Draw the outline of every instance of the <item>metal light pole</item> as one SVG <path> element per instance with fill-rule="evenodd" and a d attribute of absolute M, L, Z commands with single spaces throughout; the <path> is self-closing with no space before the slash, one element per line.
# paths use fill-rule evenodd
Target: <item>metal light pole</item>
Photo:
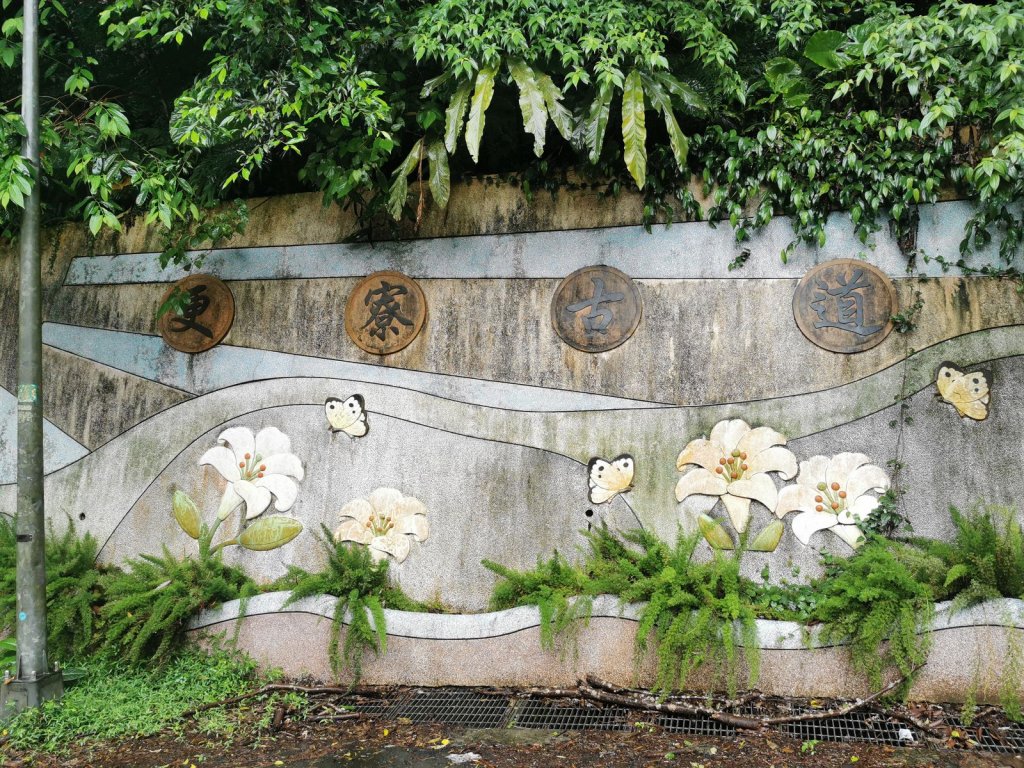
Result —
<path fill-rule="evenodd" d="M 26 131 L 22 154 L 33 171 L 32 193 L 26 198 L 21 235 L 19 282 L 17 517 L 16 521 L 17 559 L 16 589 L 17 593 L 17 676 L 0 687 L 0 717 L 5 717 L 52 698 L 59 698 L 63 692 L 62 674 L 49 671 L 46 644 L 46 601 L 43 433 L 41 386 L 42 373 L 41 296 L 39 245 L 39 219 L 41 186 L 39 156 L 38 81 L 38 0 L 25 0 L 22 75 L 22 115 Z"/>

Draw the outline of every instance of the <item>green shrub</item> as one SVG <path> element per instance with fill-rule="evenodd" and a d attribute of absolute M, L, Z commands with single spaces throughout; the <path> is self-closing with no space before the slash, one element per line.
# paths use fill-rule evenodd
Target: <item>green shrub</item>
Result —
<path fill-rule="evenodd" d="M 388 560 L 374 563 L 366 547 L 335 541 L 329 530 L 323 527 L 321 540 L 327 555 L 327 568 L 323 572 L 311 573 L 291 565 L 287 574 L 274 584 L 274 588 L 292 590 L 285 606 L 303 598 L 323 594 L 337 596 L 329 643 L 329 659 L 333 670 L 339 677 L 346 668 L 351 668 L 355 682 L 360 678 L 364 653 L 371 650 L 376 656 L 386 651 L 386 625 L 383 608 L 409 611 L 423 611 L 425 606 L 410 599 L 398 588 L 390 584 L 388 576 Z M 351 623 L 341 643 L 341 632 L 347 610 L 351 615 Z"/>

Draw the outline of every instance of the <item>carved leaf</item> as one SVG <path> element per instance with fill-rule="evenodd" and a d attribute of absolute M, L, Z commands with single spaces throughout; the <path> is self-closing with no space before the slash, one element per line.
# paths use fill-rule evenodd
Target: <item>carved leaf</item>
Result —
<path fill-rule="evenodd" d="M 713 548 L 721 550 L 730 550 L 734 549 L 734 543 L 725 530 L 719 523 L 705 513 L 698 516 L 698 525 L 702 534 L 707 541 Z"/>
<path fill-rule="evenodd" d="M 303 531 L 303 525 L 299 520 L 285 515 L 271 515 L 260 519 L 245 529 L 238 538 L 239 545 L 253 551 L 268 551 L 285 545 Z"/>
<path fill-rule="evenodd" d="M 781 539 L 785 526 L 782 520 L 774 520 L 765 527 L 754 539 L 747 547 L 749 551 L 762 552 L 773 552 L 777 547 Z"/>

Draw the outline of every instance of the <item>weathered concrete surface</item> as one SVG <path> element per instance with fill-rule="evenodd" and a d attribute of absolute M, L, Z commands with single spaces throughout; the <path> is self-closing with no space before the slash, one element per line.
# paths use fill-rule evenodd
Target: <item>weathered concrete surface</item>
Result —
<path fill-rule="evenodd" d="M 188 399 L 190 394 L 86 360 L 76 355 L 49 347 L 44 347 L 43 366 L 48 372 L 48 384 L 44 391 L 44 416 L 84 446 L 93 449 L 140 423 L 153 414 Z"/>
<path fill-rule="evenodd" d="M 436 616 L 389 611 L 387 653 L 364 661 L 362 683 L 372 685 L 534 686 L 571 687 L 587 673 L 624 686 L 653 684 L 656 660 L 652 651 L 636 663 L 635 642 L 638 606 L 622 606 L 625 617 L 616 617 L 609 600 L 598 598 L 592 619 L 552 652 L 540 648 L 539 613 L 535 608 L 519 608 L 484 616 Z M 1024 679 L 1006 677 L 1013 672 L 1012 655 L 1019 656 L 1024 637 L 1022 601 L 998 600 L 953 615 L 940 606 L 932 632 L 929 658 L 909 694 L 914 699 L 960 703 L 973 694 L 977 702 L 997 702 L 1008 687 L 1024 696 Z M 194 620 L 190 634 L 195 640 L 214 633 L 238 638 L 238 646 L 265 667 L 281 669 L 290 676 L 335 680 L 327 655 L 327 642 L 334 602 L 325 597 L 278 612 L 252 613 L 238 623 L 236 602 Z M 813 634 L 809 646 L 796 636 L 789 622 L 758 621 L 761 670 L 756 687 L 768 695 L 807 697 L 855 697 L 872 692 L 865 678 L 854 670 L 845 647 L 814 647 Z M 703 668 L 687 681 L 691 690 L 721 690 L 723 682 Z M 466 628 L 463 638 L 435 631 L 447 624 Z M 507 627 L 501 615 L 516 614 Z M 434 630 L 416 631 L 417 623 Z"/>
<path fill-rule="evenodd" d="M 896 281 L 903 304 L 913 303 L 915 290 L 921 292 L 926 306 L 916 330 L 904 336 L 893 333 L 876 348 L 854 356 L 836 355 L 813 345 L 801 334 L 792 317 L 793 280 L 638 280 L 645 313 L 634 336 L 620 347 L 598 355 L 581 352 L 561 343 L 550 324 L 550 302 L 558 280 L 419 280 L 428 301 L 428 321 L 421 335 L 406 349 L 383 358 L 360 351 L 344 332 L 343 305 L 357 280 L 347 279 L 250 281 L 231 283 L 237 307 L 235 324 L 225 340 L 227 344 L 404 369 L 571 390 L 664 403 L 691 405 L 750 401 L 818 391 L 866 377 L 901 360 L 909 349 L 920 349 L 975 330 L 1016 324 L 1022 317 L 1022 302 L 1007 281 L 958 278 Z M 50 312 L 51 321 L 153 334 L 155 308 L 164 289 L 160 285 L 137 285 L 64 288 L 60 305 Z"/>

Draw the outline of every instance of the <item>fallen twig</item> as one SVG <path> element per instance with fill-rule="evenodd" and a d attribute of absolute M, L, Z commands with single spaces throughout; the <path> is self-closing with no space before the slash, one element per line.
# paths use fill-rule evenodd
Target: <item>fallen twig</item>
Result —
<path fill-rule="evenodd" d="M 338 687 L 314 687 L 286 684 L 268 684 L 259 689 L 240 695 L 204 704 L 182 713 L 181 717 L 193 717 L 202 712 L 219 707 L 232 705 L 271 692 L 280 691 L 297 692 L 311 694 L 324 694 L 322 693 L 345 695 L 350 694 L 350 689 Z"/>

